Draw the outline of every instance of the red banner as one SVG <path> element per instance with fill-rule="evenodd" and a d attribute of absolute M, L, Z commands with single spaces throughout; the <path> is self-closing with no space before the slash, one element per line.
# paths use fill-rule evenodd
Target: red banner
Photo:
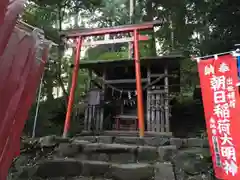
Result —
<path fill-rule="evenodd" d="M 210 147 L 215 173 L 217 178 L 227 180 L 240 180 L 240 130 L 239 112 L 240 105 L 238 89 L 236 85 L 238 81 L 237 70 L 237 65 L 236 58 L 229 54 L 230 55 L 218 56 L 219 57 L 203 60 L 198 61 L 198 68 L 202 93 L 205 115 L 206 124 L 207 128 Z"/>
<path fill-rule="evenodd" d="M 0 56 L 2 56 L 7 45 L 9 39 L 15 26 L 20 13 L 22 13 L 24 9 L 24 5 L 26 1 L 27 0 L 0 0 Z"/>

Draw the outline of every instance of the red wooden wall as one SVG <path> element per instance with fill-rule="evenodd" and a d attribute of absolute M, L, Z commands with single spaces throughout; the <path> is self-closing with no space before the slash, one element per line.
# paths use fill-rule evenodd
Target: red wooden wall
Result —
<path fill-rule="evenodd" d="M 27 33 L 15 27 L 18 16 L 23 10 L 23 7 L 25 0 L 0 0 L 0 179 L 5 180 L 7 176 L 9 168 L 13 159 L 20 153 L 20 137 L 32 103 L 34 101 L 36 92 L 40 82 L 40 78 L 44 70 L 44 65 L 46 61 L 48 52 L 48 47 L 44 46 L 42 54 L 42 61 L 36 59 L 36 51 L 37 49 L 36 42 L 41 43 L 37 38 L 30 33 Z"/>

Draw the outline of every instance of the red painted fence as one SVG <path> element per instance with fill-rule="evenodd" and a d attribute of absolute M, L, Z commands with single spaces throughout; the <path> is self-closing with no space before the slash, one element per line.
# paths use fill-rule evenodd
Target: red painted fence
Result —
<path fill-rule="evenodd" d="M 3 24 L 5 16 L 5 12 L 6 12 L 9 0 L 1 0 L 0 3 L 0 26 Z"/>
<path fill-rule="evenodd" d="M 22 12 L 24 7 L 24 2 L 25 4 L 26 0 L 0 0 L 0 57 L 4 51 L 4 50 L 9 38 L 10 38 L 13 29 L 14 29 L 18 15 Z"/>
<path fill-rule="evenodd" d="M 39 39 L 36 32 L 29 33 L 22 30 L 15 26 L 18 15 L 23 10 L 24 0 L 0 0 L 0 68 L 0 102 L 1 100 L 0 107 L 0 180 L 5 180 L 8 174 L 8 170 L 13 160 L 20 153 L 20 137 L 26 120 L 28 115 L 28 112 L 35 97 L 37 87 L 39 85 L 41 76 L 44 70 L 44 66 L 47 58 L 48 50 L 48 44 Z M 36 58 L 36 53 L 37 55 L 40 58 Z"/>

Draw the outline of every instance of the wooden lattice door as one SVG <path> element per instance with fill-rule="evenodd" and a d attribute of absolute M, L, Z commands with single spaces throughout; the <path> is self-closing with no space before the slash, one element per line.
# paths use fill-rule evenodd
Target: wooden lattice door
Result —
<path fill-rule="evenodd" d="M 149 90 L 147 93 L 147 131 L 160 132 L 166 132 L 168 128 L 169 127 L 166 127 L 168 123 L 166 121 L 166 110 L 165 103 L 166 97 L 165 99 L 165 94 L 164 90 Z"/>

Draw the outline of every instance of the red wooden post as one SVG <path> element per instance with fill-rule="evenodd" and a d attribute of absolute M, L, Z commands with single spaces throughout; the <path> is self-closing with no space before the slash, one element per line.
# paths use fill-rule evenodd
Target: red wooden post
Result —
<path fill-rule="evenodd" d="M 143 99 L 142 87 L 141 76 L 140 58 L 139 55 L 139 33 L 137 29 L 135 29 L 134 32 L 134 53 L 135 69 L 136 81 L 137 99 L 137 106 L 138 118 L 139 136 L 142 137 L 144 136 L 144 116 Z"/>
<path fill-rule="evenodd" d="M 71 116 L 73 104 L 74 102 L 74 98 L 75 92 L 77 81 L 79 68 L 80 60 L 81 49 L 83 37 L 81 36 L 79 36 L 77 40 L 76 54 L 75 56 L 74 65 L 74 69 L 72 79 L 72 83 L 69 97 L 68 102 L 67 112 L 66 115 L 64 128 L 63 137 L 67 137 L 68 132 L 70 127 Z"/>

